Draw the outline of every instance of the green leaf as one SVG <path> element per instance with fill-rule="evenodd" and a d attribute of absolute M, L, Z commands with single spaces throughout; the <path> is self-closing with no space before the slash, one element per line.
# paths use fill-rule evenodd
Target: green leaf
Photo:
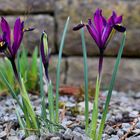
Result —
<path fill-rule="evenodd" d="M 29 68 L 28 57 L 28 55 L 26 49 L 25 50 L 24 46 L 22 46 L 22 52 L 20 53 L 18 53 L 18 56 L 20 67 L 21 78 L 22 76 L 24 78 L 24 82 L 25 81 L 27 77 L 26 78 L 26 74 Z M 21 58 L 20 56 L 21 53 Z M 18 69 L 18 71 L 19 71 L 19 70 Z"/>
<path fill-rule="evenodd" d="M 62 56 L 62 52 L 64 47 L 64 42 L 66 35 L 66 33 L 67 31 L 70 18 L 71 17 L 68 17 L 66 22 L 65 25 L 61 40 L 59 52 L 58 61 L 57 65 L 56 78 L 56 123 L 60 122 L 59 121 L 59 92 L 60 78 L 60 68 Z"/>
<path fill-rule="evenodd" d="M 3 81 L 6 85 L 8 88 L 12 96 L 17 102 L 21 109 L 23 110 L 23 107 L 18 98 L 16 94 L 13 89 L 9 83 L 6 79 L 3 73 L 0 71 L 0 73 L 2 77 Z"/>
<path fill-rule="evenodd" d="M 24 102 L 24 104 L 27 110 L 27 112 L 30 116 L 32 121 L 32 124 L 34 129 L 38 129 L 38 123 L 37 125 L 36 115 L 34 111 L 31 103 L 27 92 L 24 84 L 23 79 L 21 79 L 21 87 L 20 87 L 22 98 Z"/>
<path fill-rule="evenodd" d="M 48 96 L 49 110 L 50 120 L 53 124 L 54 122 L 54 102 L 53 91 L 53 87 L 51 81 L 50 81 L 48 85 Z M 52 124 L 51 131 L 52 133 L 54 130 L 54 128 Z"/>
<path fill-rule="evenodd" d="M 84 69 L 84 82 L 85 88 L 84 86 L 85 98 L 85 116 L 86 124 L 85 128 L 86 126 L 86 132 L 88 130 L 89 124 L 89 114 L 88 116 L 89 112 L 88 99 L 88 72 L 87 59 L 87 55 L 86 46 L 85 42 L 84 29 L 81 29 L 81 33 L 82 45 L 83 55 Z"/>
<path fill-rule="evenodd" d="M 96 140 L 96 131 L 97 127 L 98 113 L 98 100 L 100 89 L 100 82 L 99 77 L 97 77 L 96 82 L 96 88 L 94 101 L 92 115 L 91 124 L 90 137 L 94 140 Z"/>
<path fill-rule="evenodd" d="M 115 81 L 117 73 L 121 58 L 125 44 L 126 34 L 126 32 L 125 32 L 122 39 L 120 48 L 118 54 L 114 68 L 110 84 L 107 97 L 105 104 L 105 105 L 102 118 L 99 130 L 98 136 L 98 140 L 101 140 L 102 134 L 104 127 L 106 119 L 107 111 L 108 113 L 108 108 L 112 94 L 112 91 L 115 84 Z"/>
<path fill-rule="evenodd" d="M 37 62 L 38 56 L 38 48 L 36 47 L 33 53 L 32 57 L 32 61 L 30 65 L 28 66 L 29 68 L 27 77 L 27 81 L 26 85 L 27 89 L 31 89 L 29 90 L 34 89 L 35 89 L 37 85 L 38 77 L 38 66 Z"/>

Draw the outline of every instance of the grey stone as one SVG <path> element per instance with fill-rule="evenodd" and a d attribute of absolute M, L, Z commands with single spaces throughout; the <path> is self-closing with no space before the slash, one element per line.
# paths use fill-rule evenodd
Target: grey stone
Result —
<path fill-rule="evenodd" d="M 115 120 L 118 121 L 122 120 L 123 118 L 122 114 L 121 113 L 117 113 L 119 114 L 115 115 Z"/>
<path fill-rule="evenodd" d="M 60 140 L 60 137 L 53 137 L 49 140 Z"/>
<path fill-rule="evenodd" d="M 139 129 L 140 129 L 140 121 L 136 124 L 136 128 Z"/>
<path fill-rule="evenodd" d="M 138 137 L 126 138 L 126 140 L 140 140 L 140 136 L 138 136 Z"/>
<path fill-rule="evenodd" d="M 79 127 L 75 127 L 73 131 L 80 132 L 78 133 L 84 134 L 85 132 Z"/>
<path fill-rule="evenodd" d="M 65 139 L 72 139 L 72 130 L 68 128 L 65 132 L 63 136 Z"/>
<path fill-rule="evenodd" d="M 73 140 L 85 140 L 85 139 L 79 132 L 73 131 Z"/>
<path fill-rule="evenodd" d="M 26 140 L 39 140 L 39 138 L 35 135 L 31 135 L 28 137 L 24 139 Z"/>
<path fill-rule="evenodd" d="M 125 133 L 121 130 L 118 130 L 117 134 L 120 139 L 124 134 Z"/>
<path fill-rule="evenodd" d="M 125 132 L 127 132 L 130 128 L 131 127 L 129 123 L 122 123 L 122 130 Z"/>
<path fill-rule="evenodd" d="M 10 136 L 9 135 L 8 140 L 19 140 L 17 136 Z"/>
<path fill-rule="evenodd" d="M 6 131 L 2 131 L 1 133 L 0 131 L 0 138 L 5 139 L 7 135 Z"/>
<path fill-rule="evenodd" d="M 112 135 L 110 139 L 107 140 L 119 140 L 119 137 L 116 135 Z"/>
<path fill-rule="evenodd" d="M 41 135 L 39 140 L 44 140 L 48 138 L 48 136 L 44 134 Z"/>
<path fill-rule="evenodd" d="M 16 131 L 13 129 L 10 130 L 10 135 L 13 136 L 15 136 L 16 135 Z"/>
<path fill-rule="evenodd" d="M 129 113 L 129 117 L 133 117 L 134 118 L 138 117 L 139 113 L 138 111 L 133 111 Z"/>
<path fill-rule="evenodd" d="M 107 140 L 111 137 L 107 134 L 103 134 L 102 136 L 103 140 Z"/>
<path fill-rule="evenodd" d="M 109 134 L 110 135 L 114 133 L 115 131 L 113 128 L 108 125 L 105 127 L 105 133 Z"/>

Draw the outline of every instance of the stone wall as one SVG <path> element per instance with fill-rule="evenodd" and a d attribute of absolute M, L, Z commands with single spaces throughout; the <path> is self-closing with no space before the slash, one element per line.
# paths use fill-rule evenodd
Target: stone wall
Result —
<path fill-rule="evenodd" d="M 49 45 L 52 49 L 52 54 L 57 55 L 58 53 L 60 40 L 65 22 L 68 16 L 70 16 L 70 24 L 67 35 L 65 43 L 65 47 L 63 53 L 65 57 L 63 59 L 63 66 L 61 83 L 68 84 L 74 84 L 78 85 L 82 84 L 83 76 L 82 53 L 81 44 L 81 40 L 79 32 L 73 32 L 71 28 L 82 20 L 86 22 L 89 17 L 92 17 L 92 12 L 96 10 L 97 7 L 102 8 L 105 16 L 109 16 L 114 9 L 118 13 L 124 15 L 124 24 L 127 28 L 127 34 L 126 45 L 124 50 L 123 57 L 118 76 L 116 83 L 116 89 L 121 90 L 131 90 L 129 89 L 140 91 L 140 53 L 140 17 L 139 19 L 140 11 L 140 0 L 83 0 L 19 0 L 0 0 L 0 15 L 6 17 L 13 27 L 13 22 L 16 17 L 20 16 L 25 22 L 25 26 L 27 27 L 31 26 L 36 28 L 31 34 L 27 33 L 24 38 L 23 42 L 25 46 L 29 51 L 30 55 L 35 47 L 39 46 L 39 42 L 41 34 L 43 30 L 47 31 L 49 38 Z M 103 73 L 104 80 L 102 86 L 105 89 L 107 86 L 110 79 L 115 59 L 114 57 L 116 56 L 118 51 L 121 37 L 121 34 L 117 34 L 116 36 L 109 45 L 105 52 L 106 57 L 104 65 L 104 75 Z M 90 36 L 87 31 L 85 31 L 86 37 L 86 42 L 88 54 L 89 58 L 88 57 L 89 75 L 89 80 L 93 83 L 95 82 L 97 71 L 97 66 L 98 60 L 97 56 L 98 54 L 98 50 L 94 42 Z M 51 75 L 54 80 L 55 71 L 51 69 Z M 56 62 L 56 56 L 52 57 Z M 52 63 L 52 67 L 54 70 L 54 63 Z"/>

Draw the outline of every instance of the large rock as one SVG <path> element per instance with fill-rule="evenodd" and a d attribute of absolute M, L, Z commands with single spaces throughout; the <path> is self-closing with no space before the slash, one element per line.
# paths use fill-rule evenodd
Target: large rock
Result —
<path fill-rule="evenodd" d="M 33 15 L 29 17 L 27 18 L 29 19 L 25 19 L 25 17 L 21 16 L 20 16 L 22 20 L 25 20 L 25 28 L 32 27 L 36 28 L 35 29 L 34 31 L 28 32 L 25 33 L 23 39 L 23 44 L 28 50 L 30 54 L 32 53 L 34 48 L 40 46 L 40 41 L 41 35 L 44 30 L 46 31 L 48 35 L 48 39 L 49 47 L 51 47 L 53 53 L 55 52 L 54 39 L 54 18 L 52 16 L 44 15 Z M 18 17 L 16 16 L 7 16 L 5 17 L 10 24 L 11 28 L 13 29 L 14 24 L 15 20 Z M 11 35 L 13 34 L 12 32 Z"/>
<path fill-rule="evenodd" d="M 66 40 L 65 44 L 64 53 L 64 54 L 69 55 L 81 55 L 82 53 L 80 32 L 76 32 L 72 31 L 72 28 L 82 20 L 83 22 L 87 22 L 88 18 L 92 17 L 92 12 L 94 12 L 98 7 L 103 9 L 103 14 L 108 17 L 110 15 L 111 15 L 112 10 L 114 10 L 119 14 L 123 14 L 124 16 L 124 24 L 127 28 L 127 36 L 126 47 L 124 53 L 125 56 L 132 56 L 130 55 L 140 56 L 139 46 L 140 42 L 139 38 L 140 34 L 140 29 L 139 31 L 140 23 L 139 15 L 140 13 L 140 1 L 128 1 L 120 0 L 116 1 L 108 0 L 101 1 L 103 0 L 82 0 L 78 1 L 72 0 L 64 1 L 66 0 L 57 0 L 56 3 L 55 14 L 58 27 L 57 38 L 58 36 L 58 44 L 59 44 L 63 28 L 67 17 L 70 16 L 70 20 L 71 20 Z M 106 55 L 116 55 L 117 53 L 121 38 L 121 34 L 117 34 L 113 41 L 112 41 L 108 47 L 108 50 L 106 50 Z M 88 53 L 90 55 L 97 55 L 98 53 L 98 49 L 95 44 L 93 40 L 87 31 L 85 31 L 86 41 Z"/>
<path fill-rule="evenodd" d="M 26 15 L 24 16 L 28 16 L 28 14 L 32 13 L 43 12 L 47 12 L 52 13 L 54 9 L 54 0 L 1 0 L 0 3 L 0 13 L 3 14 L 15 14 L 22 13 Z"/>
<path fill-rule="evenodd" d="M 120 90 L 133 90 L 140 91 L 140 79 L 139 75 L 140 71 L 140 66 L 139 64 L 140 60 L 138 59 L 129 59 L 123 58 L 121 61 L 116 80 L 115 88 L 113 89 Z M 76 85 L 82 85 L 84 84 L 83 59 L 84 58 L 78 57 L 73 57 L 68 59 L 68 65 L 67 80 L 67 84 Z M 102 84 L 101 85 L 102 89 L 107 89 L 108 86 L 111 79 L 113 69 L 115 62 L 116 59 L 114 58 L 105 58 L 103 66 Z M 88 75 L 89 83 L 92 83 L 93 86 L 95 86 L 96 77 L 98 72 L 98 58 L 88 58 Z"/>

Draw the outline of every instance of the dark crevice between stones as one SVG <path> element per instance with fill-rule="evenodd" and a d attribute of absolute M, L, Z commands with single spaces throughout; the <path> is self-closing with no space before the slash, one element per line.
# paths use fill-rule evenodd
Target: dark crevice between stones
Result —
<path fill-rule="evenodd" d="M 68 59 L 66 57 L 65 62 L 65 68 L 64 75 L 64 79 L 63 83 L 66 84 L 67 84 L 67 79 L 69 67 Z"/>
<path fill-rule="evenodd" d="M 25 15 L 27 11 L 26 10 L 24 11 L 10 11 L 12 10 L 6 11 L 1 11 L 0 9 L 0 16 L 10 16 L 21 15 Z M 37 11 L 35 12 L 30 12 L 27 14 L 32 15 L 41 15 L 39 14 L 43 15 L 47 15 L 55 17 L 54 16 L 54 11 Z"/>

